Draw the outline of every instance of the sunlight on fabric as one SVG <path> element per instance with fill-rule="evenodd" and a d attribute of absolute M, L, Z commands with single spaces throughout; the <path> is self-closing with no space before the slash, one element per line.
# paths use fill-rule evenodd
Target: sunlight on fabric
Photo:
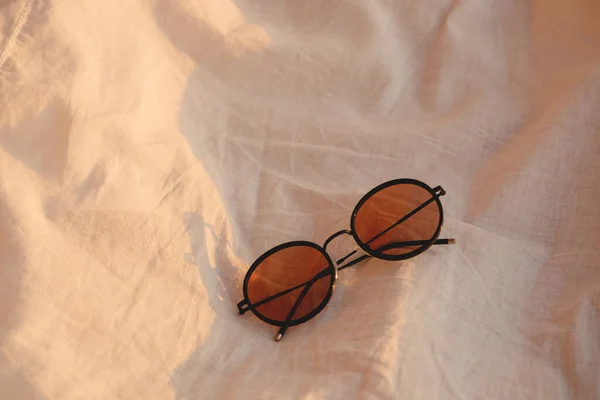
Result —
<path fill-rule="evenodd" d="M 222 36 L 229 49 L 237 56 L 241 56 L 249 52 L 253 52 L 266 48 L 270 43 L 270 39 L 267 33 L 261 26 L 248 23 L 240 10 L 232 0 L 210 0 L 203 2 L 197 2 L 190 5 L 190 9 L 184 10 L 190 15 L 192 15 L 205 23 L 211 29 Z"/>

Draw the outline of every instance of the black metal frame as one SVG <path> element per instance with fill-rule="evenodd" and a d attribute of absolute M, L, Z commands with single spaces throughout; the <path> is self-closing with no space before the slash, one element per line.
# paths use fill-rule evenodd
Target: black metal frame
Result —
<path fill-rule="evenodd" d="M 323 248 L 312 242 L 306 241 L 293 241 L 281 244 L 269 250 L 259 257 L 252 265 L 248 271 L 244 280 L 243 289 L 244 300 L 237 304 L 240 314 L 242 314 L 249 309 L 260 319 L 272 325 L 279 326 L 283 326 L 286 321 L 276 321 L 264 316 L 254 309 L 272 298 L 263 299 L 263 302 L 250 305 L 247 290 L 249 279 L 254 270 L 268 257 L 276 252 L 289 247 L 300 246 L 304 246 L 311 247 L 318 250 L 324 255 L 328 262 L 328 267 L 322 271 L 319 275 L 324 274 L 319 279 L 331 274 L 330 288 L 323 302 L 314 310 L 302 318 L 291 320 L 286 323 L 287 326 L 295 326 L 307 321 L 315 316 L 324 308 L 331 297 L 335 286 L 335 282 L 337 278 L 337 271 L 330 256 Z M 242 309 L 242 302 L 249 305 L 246 309 Z M 289 292 L 279 292 L 278 295 L 283 295 Z"/>
<path fill-rule="evenodd" d="M 305 241 L 293 241 L 281 244 L 269 250 L 263 254 L 252 264 L 245 277 L 243 285 L 243 299 L 237 305 L 239 313 L 243 314 L 249 310 L 257 317 L 268 324 L 280 327 L 274 340 L 279 341 L 289 327 L 298 325 L 312 319 L 324 309 L 333 294 L 339 271 L 372 257 L 389 261 L 397 261 L 412 258 L 422 253 L 434 245 L 455 244 L 455 239 L 438 239 L 443 226 L 443 208 L 439 198 L 447 193 L 441 186 L 432 188 L 420 181 L 413 179 L 396 179 L 381 184 L 371 190 L 360 199 L 352 213 L 350 223 L 350 230 L 342 230 L 333 234 L 320 246 L 313 242 Z M 264 299 L 254 304 L 250 303 L 248 292 L 249 279 L 256 268 L 269 256 L 283 249 L 295 246 L 305 246 L 313 248 L 321 252 L 328 262 L 327 268 L 308 281 Z M 409 184 L 416 185 L 428 191 L 432 197 L 410 212 L 388 228 L 364 243 L 359 239 L 355 229 L 355 218 L 362 205 L 373 195 L 383 189 L 400 184 Z M 431 239 L 389 244 L 375 251 L 368 247 L 368 244 L 403 222 L 435 200 L 439 210 L 439 222 L 436 230 Z M 265 303 L 304 286 L 304 288 L 284 321 L 279 321 L 267 318 L 255 309 Z M 322 302 L 310 313 L 298 319 L 292 319 L 303 299 L 314 283 L 328 276 L 330 277 L 329 290 Z M 345 234 L 352 236 L 359 247 L 365 254 L 341 266 L 348 258 L 357 253 L 356 249 L 334 263 L 326 250 L 327 246 L 337 237 Z M 414 246 L 422 244 L 418 248 L 408 253 L 395 255 L 382 253 L 389 248 Z"/>

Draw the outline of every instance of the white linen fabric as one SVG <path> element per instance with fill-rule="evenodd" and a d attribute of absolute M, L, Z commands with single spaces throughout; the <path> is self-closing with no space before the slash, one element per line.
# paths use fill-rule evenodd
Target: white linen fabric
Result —
<path fill-rule="evenodd" d="M 1 399 L 600 399 L 600 24 L 600 3 L 594 0 L 310 0 L 126 0 L 0 0 L 0 395 Z M 372 260 L 340 272 L 334 295 L 324 311 L 307 323 L 290 329 L 280 344 L 272 341 L 276 330 L 250 314 L 238 316 L 235 304 L 242 298 L 242 280 L 252 261 L 269 248 L 290 240 L 324 241 L 332 232 L 349 227 L 350 212 L 363 194 L 384 181 L 405 176 L 446 188 L 444 237 L 456 237 L 456 246 L 438 246 L 405 263 Z M 355 245 L 340 237 L 331 252 L 337 256 Z"/>

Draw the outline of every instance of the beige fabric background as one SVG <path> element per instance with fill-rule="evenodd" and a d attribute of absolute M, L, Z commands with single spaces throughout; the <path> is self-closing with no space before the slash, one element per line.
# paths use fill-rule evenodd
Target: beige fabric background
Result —
<path fill-rule="evenodd" d="M 0 2 L 0 398 L 11 399 L 600 399 L 600 112 L 600 4 L 592 0 L 353 0 L 202 0 L 156 1 L 5 0 Z M 243 277 L 252 261 L 270 247 L 289 240 L 323 241 L 333 231 L 348 227 L 352 207 L 364 193 L 381 182 L 403 176 L 445 187 L 445 235 L 458 238 L 457 246 L 437 248 L 402 264 L 374 260 L 342 272 L 330 305 L 315 320 L 290 330 L 281 343 L 273 342 L 274 329 L 250 315 L 236 315 Z M 334 254 L 353 245 L 340 240 Z"/>

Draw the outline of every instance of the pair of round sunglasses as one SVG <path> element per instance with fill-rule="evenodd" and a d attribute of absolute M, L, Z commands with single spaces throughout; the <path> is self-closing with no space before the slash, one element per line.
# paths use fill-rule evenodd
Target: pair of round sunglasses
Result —
<path fill-rule="evenodd" d="M 412 179 L 396 179 L 379 185 L 363 196 L 354 209 L 350 221 L 350 230 L 342 230 L 331 235 L 322 246 L 309 241 L 293 241 L 276 246 L 259 257 L 249 268 L 243 283 L 243 300 L 237 304 L 240 315 L 249 310 L 260 319 L 269 324 L 280 327 L 274 339 L 279 342 L 288 328 L 308 321 L 324 309 L 332 296 L 339 271 L 372 257 L 390 261 L 405 260 L 421 254 L 433 245 L 454 244 L 455 239 L 438 239 L 443 226 L 443 211 L 440 199 L 447 192 L 440 186 L 432 188 L 422 182 Z M 357 243 L 356 249 L 334 262 L 327 252 L 327 247 L 337 236 L 351 235 Z"/>

